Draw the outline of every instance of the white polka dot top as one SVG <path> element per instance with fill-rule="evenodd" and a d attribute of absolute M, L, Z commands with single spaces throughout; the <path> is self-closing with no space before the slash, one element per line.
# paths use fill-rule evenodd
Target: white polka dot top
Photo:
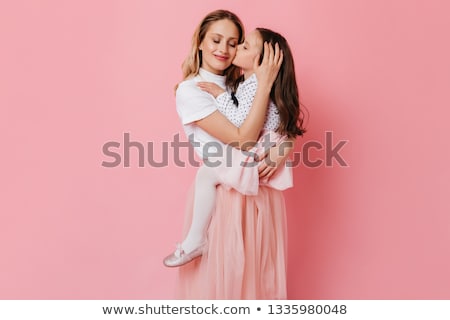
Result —
<path fill-rule="evenodd" d="M 217 109 L 229 119 L 235 126 L 240 127 L 243 123 L 249 113 L 256 93 L 257 85 L 257 76 L 254 74 L 247 79 L 239 84 L 235 96 L 238 101 L 238 106 L 234 105 L 231 93 L 225 92 L 218 96 L 216 99 L 218 105 Z M 275 104 L 271 100 L 267 111 L 266 118 L 263 129 L 272 131 L 276 131 L 279 125 L 280 121 L 278 110 Z"/>

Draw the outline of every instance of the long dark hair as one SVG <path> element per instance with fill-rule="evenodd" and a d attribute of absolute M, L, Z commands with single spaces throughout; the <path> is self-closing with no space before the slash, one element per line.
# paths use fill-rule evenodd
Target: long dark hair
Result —
<path fill-rule="evenodd" d="M 278 133 L 291 137 L 302 136 L 306 131 L 303 125 L 305 113 L 304 114 L 305 107 L 300 108 L 299 94 L 296 80 L 293 56 L 286 39 L 278 33 L 268 29 L 262 28 L 256 28 L 262 39 L 262 43 L 267 42 L 273 46 L 277 43 L 283 53 L 283 61 L 279 72 L 270 92 L 270 100 L 277 106 L 280 118 L 280 124 L 277 130 Z M 243 75 L 232 85 L 233 90 L 232 97 L 233 97 L 238 84 L 244 80 Z M 263 61 L 264 47 L 262 47 L 259 63 Z M 236 99 L 232 99 L 237 103 Z"/>
<path fill-rule="evenodd" d="M 293 57 L 292 52 L 285 38 L 278 33 L 268 29 L 262 28 L 255 29 L 260 33 L 263 43 L 268 42 L 274 46 L 277 42 L 283 54 L 283 61 L 278 75 L 271 89 L 270 98 L 278 108 L 280 119 L 280 125 L 277 131 L 281 134 L 291 137 L 302 136 L 306 131 L 303 126 L 304 118 L 304 105 L 300 109 L 300 104 Z M 261 63 L 264 52 L 261 53 Z"/>

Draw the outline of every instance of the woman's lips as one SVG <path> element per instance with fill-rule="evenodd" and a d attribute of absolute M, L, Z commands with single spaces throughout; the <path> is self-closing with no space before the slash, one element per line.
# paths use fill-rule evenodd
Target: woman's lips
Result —
<path fill-rule="evenodd" d="M 218 60 L 222 61 L 226 61 L 230 58 L 228 56 L 216 55 L 214 55 Z"/>

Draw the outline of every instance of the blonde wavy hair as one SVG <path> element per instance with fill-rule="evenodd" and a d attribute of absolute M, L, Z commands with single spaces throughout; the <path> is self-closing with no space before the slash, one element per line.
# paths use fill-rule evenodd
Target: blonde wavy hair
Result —
<path fill-rule="evenodd" d="M 234 23 L 238 30 L 239 34 L 238 43 L 242 43 L 244 36 L 244 27 L 240 19 L 232 12 L 225 10 L 216 10 L 205 16 L 196 29 L 192 38 L 192 42 L 191 51 L 182 64 L 183 80 L 190 78 L 197 75 L 202 64 L 202 54 L 199 47 L 205 36 L 211 24 L 217 21 L 227 19 Z M 236 80 L 240 75 L 240 68 L 233 65 L 230 65 L 224 72 L 226 79 L 226 86 L 233 90 L 236 84 Z M 175 88 L 175 90 L 178 86 L 178 83 Z"/>

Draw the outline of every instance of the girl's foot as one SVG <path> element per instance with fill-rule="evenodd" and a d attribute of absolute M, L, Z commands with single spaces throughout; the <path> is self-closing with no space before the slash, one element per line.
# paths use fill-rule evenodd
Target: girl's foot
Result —
<path fill-rule="evenodd" d="M 177 244 L 177 249 L 171 254 L 165 258 L 164 258 L 163 262 L 166 267 L 178 267 L 188 263 L 196 258 L 200 257 L 203 253 L 204 245 L 200 246 L 188 253 L 185 253 L 185 252 L 181 246 L 181 244 Z"/>

